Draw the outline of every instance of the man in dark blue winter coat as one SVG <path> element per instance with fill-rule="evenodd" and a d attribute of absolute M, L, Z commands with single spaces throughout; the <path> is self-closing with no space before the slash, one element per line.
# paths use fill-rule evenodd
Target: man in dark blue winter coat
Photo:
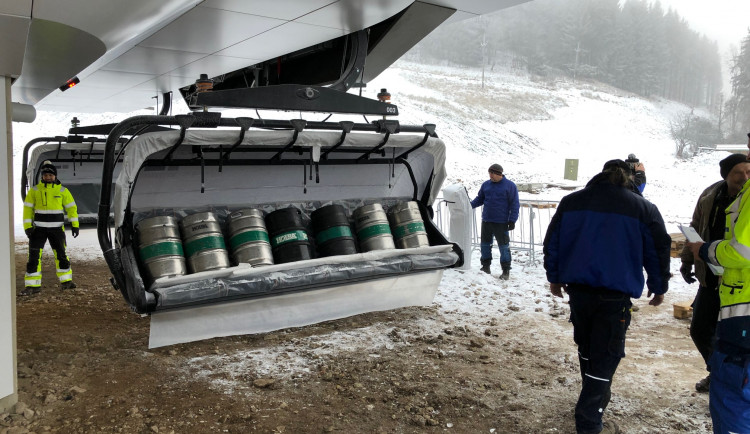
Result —
<path fill-rule="evenodd" d="M 671 242 L 658 208 L 643 198 L 633 183 L 633 174 L 628 164 L 621 160 L 613 160 L 606 163 L 602 172 L 594 177 L 583 190 L 571 194 L 563 198 L 549 226 L 544 243 L 544 264 L 552 294 L 562 298 L 562 288 L 570 295 L 570 319 L 574 327 L 574 340 L 578 347 L 582 387 L 575 409 L 576 428 L 578 433 L 620 432 L 614 422 L 602 423 L 602 415 L 609 401 L 611 381 L 624 352 L 626 331 L 630 323 L 631 298 L 640 298 L 644 285 L 643 268 L 649 276 L 646 282 L 649 296 L 654 295 L 649 304 L 656 306 L 662 303 L 668 287 Z"/>
<path fill-rule="evenodd" d="M 492 257 L 491 249 L 493 237 L 497 240 L 500 252 L 500 261 L 502 269 L 501 279 L 508 280 L 512 261 L 509 245 L 509 231 L 513 231 L 519 214 L 519 200 L 517 188 L 514 183 L 503 176 L 503 168 L 498 164 L 492 164 L 488 170 L 490 179 L 483 183 L 476 198 L 470 202 L 473 209 L 483 204 L 480 246 L 482 271 L 489 274 Z"/>

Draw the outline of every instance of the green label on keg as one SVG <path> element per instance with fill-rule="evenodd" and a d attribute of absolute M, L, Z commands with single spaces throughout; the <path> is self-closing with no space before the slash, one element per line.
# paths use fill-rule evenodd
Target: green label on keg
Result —
<path fill-rule="evenodd" d="M 185 244 L 185 251 L 187 257 L 191 257 L 197 253 L 205 250 L 218 249 L 222 249 L 226 250 L 226 246 L 223 237 L 217 236 L 211 236 L 209 237 L 204 237 L 193 240 Z"/>
<path fill-rule="evenodd" d="M 271 246 L 275 248 L 279 246 L 290 242 L 305 241 L 309 240 L 307 233 L 305 231 L 297 230 L 280 234 L 271 238 Z"/>
<path fill-rule="evenodd" d="M 352 237 L 352 232 L 349 226 L 336 226 L 327 229 L 318 233 L 315 238 L 318 244 L 322 244 L 333 239 L 345 237 Z"/>
<path fill-rule="evenodd" d="M 166 241 L 146 246 L 140 249 L 139 253 L 141 260 L 145 262 L 150 259 L 162 256 L 170 256 L 175 255 L 184 256 L 183 247 L 180 242 L 170 241 Z"/>
<path fill-rule="evenodd" d="M 387 234 L 391 234 L 390 228 L 388 224 L 377 224 L 364 228 L 357 232 L 357 237 L 361 240 L 367 239 L 378 235 Z"/>
<path fill-rule="evenodd" d="M 230 240 L 230 245 L 233 250 L 246 243 L 260 241 L 269 242 L 269 237 L 267 232 L 258 230 L 259 231 L 248 231 L 240 233 L 234 236 Z"/>
<path fill-rule="evenodd" d="M 424 223 L 422 222 L 417 222 L 413 223 L 409 223 L 404 225 L 397 226 L 394 234 L 396 238 L 400 239 L 408 235 L 416 233 L 426 233 Z"/>

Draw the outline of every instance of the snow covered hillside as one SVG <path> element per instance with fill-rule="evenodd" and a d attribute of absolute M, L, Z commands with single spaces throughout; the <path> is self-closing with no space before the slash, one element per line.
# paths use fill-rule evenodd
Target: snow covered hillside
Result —
<path fill-rule="evenodd" d="M 632 152 L 645 164 L 648 181 L 644 196 L 659 207 L 671 232 L 676 231 L 676 223 L 689 222 L 698 192 L 720 178 L 718 161 L 728 155 L 724 153 L 706 154 L 687 161 L 676 161 L 674 155 L 674 143 L 670 137 L 669 125 L 678 113 L 689 111 L 688 107 L 665 100 L 648 101 L 606 85 L 563 81 L 552 82 L 536 81 L 507 72 L 485 72 L 485 89 L 481 89 L 481 71 L 423 65 L 401 62 L 380 76 L 370 87 L 387 87 L 400 110 L 402 123 L 436 123 L 438 133 L 448 146 L 448 183 L 463 183 L 472 196 L 486 177 L 487 166 L 496 161 L 504 167 L 507 177 L 517 183 L 545 183 L 583 185 L 600 170 L 605 161 L 615 158 L 625 159 Z M 579 159 L 578 183 L 563 180 L 565 159 Z M 558 200 L 568 191 L 548 188 L 538 194 L 522 194 L 522 198 Z"/>

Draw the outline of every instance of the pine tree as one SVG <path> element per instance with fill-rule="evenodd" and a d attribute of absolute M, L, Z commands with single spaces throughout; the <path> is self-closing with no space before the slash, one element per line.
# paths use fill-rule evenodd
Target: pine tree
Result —
<path fill-rule="evenodd" d="M 750 131 L 750 29 L 748 35 L 742 40 L 739 53 L 732 59 L 731 75 L 732 97 L 727 103 L 727 113 L 733 121 L 731 123 L 732 133 Z"/>

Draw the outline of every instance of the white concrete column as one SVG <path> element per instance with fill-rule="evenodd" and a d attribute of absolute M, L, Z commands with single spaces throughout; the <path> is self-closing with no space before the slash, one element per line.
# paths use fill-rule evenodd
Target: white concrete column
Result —
<path fill-rule="evenodd" d="M 18 400 L 17 383 L 16 312 L 15 264 L 13 207 L 13 172 L 12 168 L 13 158 L 11 92 L 11 77 L 0 77 L 0 179 L 5 179 L 6 189 L 0 188 L 0 209 L 5 208 L 6 212 L 0 212 L 0 414 L 14 407 Z"/>

